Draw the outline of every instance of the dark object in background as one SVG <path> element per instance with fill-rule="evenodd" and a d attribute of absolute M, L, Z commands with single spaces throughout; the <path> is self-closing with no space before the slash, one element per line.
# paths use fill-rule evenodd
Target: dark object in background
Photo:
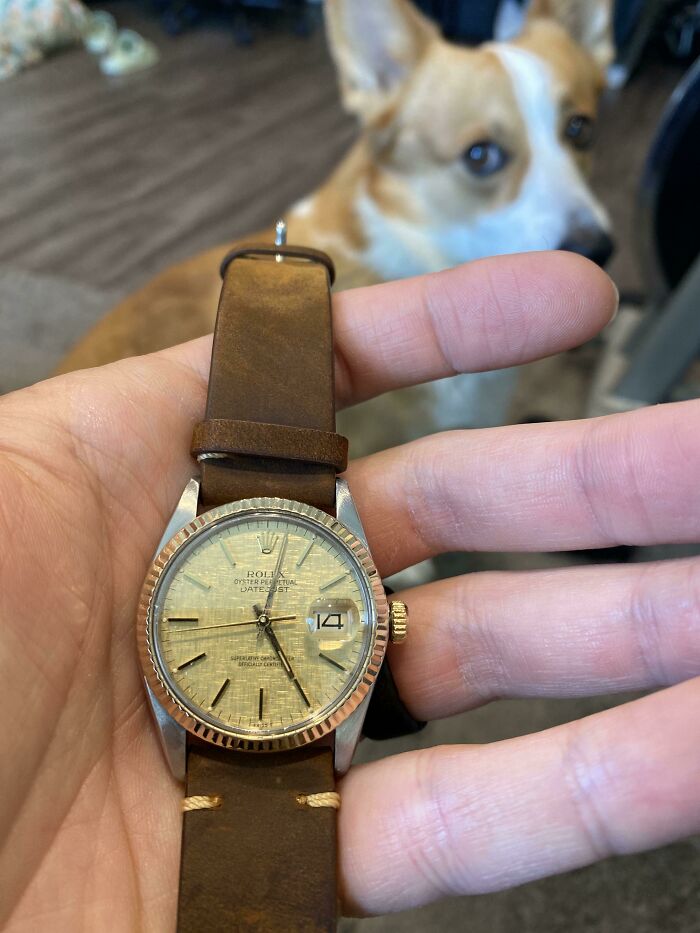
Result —
<path fill-rule="evenodd" d="M 250 44 L 254 41 L 256 24 L 281 24 L 289 27 L 293 33 L 299 36 L 307 36 L 314 30 L 315 18 L 307 0 L 151 0 L 151 7 L 166 32 L 172 35 L 180 34 L 200 22 L 206 20 L 225 22 L 239 44 Z"/>
<path fill-rule="evenodd" d="M 172 35 L 179 35 L 198 23 L 203 17 L 203 11 L 202 4 L 192 0 L 151 0 L 150 8 L 167 34 Z"/>
<path fill-rule="evenodd" d="M 663 115 L 643 173 L 638 198 L 637 224 L 640 264 L 647 278 L 647 294 L 642 307 L 625 312 L 633 325 L 626 327 L 623 341 L 611 342 L 609 352 L 602 357 L 589 411 L 595 415 L 663 402 L 700 397 L 700 369 L 695 365 L 700 357 L 700 227 L 698 220 L 700 193 L 700 63 L 698 59 L 675 90 Z"/>
<path fill-rule="evenodd" d="M 650 299 L 648 312 L 625 348 L 630 365 L 613 390 L 613 396 L 643 404 L 698 396 L 700 387 L 681 384 L 686 372 L 700 354 L 700 228 L 698 213 L 700 197 L 700 59 L 686 75 L 672 95 L 648 158 L 640 187 L 638 216 L 639 244 L 642 266 L 648 273 Z"/>
<path fill-rule="evenodd" d="M 502 0 L 462 0 L 458 3 L 453 0 L 415 0 L 417 6 L 439 24 L 445 37 L 453 41 L 476 44 L 492 39 L 496 15 Z"/>
<path fill-rule="evenodd" d="M 700 2 L 687 2 L 687 0 L 675 0 L 668 12 L 664 34 L 667 46 L 674 56 L 681 59 L 694 57 L 700 50 Z"/>
<path fill-rule="evenodd" d="M 422 0 L 415 0 L 416 5 L 439 24 L 446 38 L 471 44 L 475 44 L 492 39 L 497 13 L 504 0 Z M 630 43 L 641 19 L 647 10 L 654 4 L 654 0 L 616 0 L 614 15 L 614 30 L 616 48 L 624 48 Z M 526 5 L 527 0 L 513 0 L 522 6 Z"/>
<path fill-rule="evenodd" d="M 684 0 L 618 0 L 615 7 L 614 32 L 617 54 L 614 68 L 616 88 L 625 83 L 636 69 L 641 60 L 648 45 L 658 39 L 675 58 L 691 60 L 700 45 L 700 2 Z"/>
<path fill-rule="evenodd" d="M 688 72 L 675 90 L 663 115 L 646 163 L 640 186 L 636 228 L 639 232 L 638 243 L 642 267 L 649 277 L 649 291 L 655 299 L 666 294 L 678 285 L 700 253 L 700 60 Z"/>
<path fill-rule="evenodd" d="M 618 49 L 626 47 L 632 39 L 639 22 L 646 9 L 654 5 L 648 0 L 617 0 L 614 11 L 613 26 L 615 45 Z"/>
<path fill-rule="evenodd" d="M 288 20 L 294 33 L 299 36 L 308 36 L 312 30 L 312 24 L 306 0 L 222 0 L 221 6 L 232 13 L 232 26 L 235 38 L 241 44 L 250 44 L 254 38 L 252 15 L 257 12 L 274 13 L 280 14 Z"/>

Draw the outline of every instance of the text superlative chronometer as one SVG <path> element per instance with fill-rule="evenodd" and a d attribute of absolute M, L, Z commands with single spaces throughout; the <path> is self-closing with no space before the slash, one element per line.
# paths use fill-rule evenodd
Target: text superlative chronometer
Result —
<path fill-rule="evenodd" d="M 144 585 L 139 609 L 138 640 L 147 689 L 165 753 L 175 776 L 186 780 L 186 795 L 193 807 L 184 817 L 178 931 L 324 931 L 336 928 L 336 776 L 349 766 L 392 627 L 397 641 L 405 635 L 405 605 L 396 603 L 389 608 L 347 485 L 335 476 L 345 468 L 347 445 L 335 432 L 330 286 L 334 268 L 325 253 L 279 243 L 275 246 L 250 246 L 234 251 L 224 260 L 205 421 L 195 427 L 192 450 L 201 465 L 201 478 L 190 480 L 166 531 Z"/>

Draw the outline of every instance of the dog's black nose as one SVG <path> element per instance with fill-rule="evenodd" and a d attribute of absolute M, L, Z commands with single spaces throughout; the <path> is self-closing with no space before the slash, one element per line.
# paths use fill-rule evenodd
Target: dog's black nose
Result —
<path fill-rule="evenodd" d="M 611 236 L 605 231 L 599 228 L 583 228 L 571 232 L 561 244 L 560 249 L 577 253 L 589 259 L 602 267 L 605 266 L 615 251 L 615 243 Z"/>

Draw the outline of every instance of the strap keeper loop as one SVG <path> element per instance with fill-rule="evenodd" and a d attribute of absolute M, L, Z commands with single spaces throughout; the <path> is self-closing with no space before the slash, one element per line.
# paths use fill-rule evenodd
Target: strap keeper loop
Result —
<path fill-rule="evenodd" d="M 191 453 L 199 461 L 210 458 L 223 459 L 234 456 L 245 456 L 276 460 L 287 460 L 332 466 L 338 474 L 347 468 L 348 442 L 346 438 L 336 433 L 285 425 L 223 419 L 209 419 L 194 426 Z"/>

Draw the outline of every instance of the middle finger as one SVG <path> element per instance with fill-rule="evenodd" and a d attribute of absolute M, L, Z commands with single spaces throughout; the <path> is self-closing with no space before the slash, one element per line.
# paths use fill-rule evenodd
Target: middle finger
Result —
<path fill-rule="evenodd" d="M 592 420 L 451 432 L 433 436 L 353 462 L 347 474 L 381 573 L 386 576 L 441 552 L 460 550 L 551 551 L 627 544 L 638 545 L 696 541 L 700 530 L 700 490 L 696 477 L 700 454 L 700 402 L 688 401 Z"/>

